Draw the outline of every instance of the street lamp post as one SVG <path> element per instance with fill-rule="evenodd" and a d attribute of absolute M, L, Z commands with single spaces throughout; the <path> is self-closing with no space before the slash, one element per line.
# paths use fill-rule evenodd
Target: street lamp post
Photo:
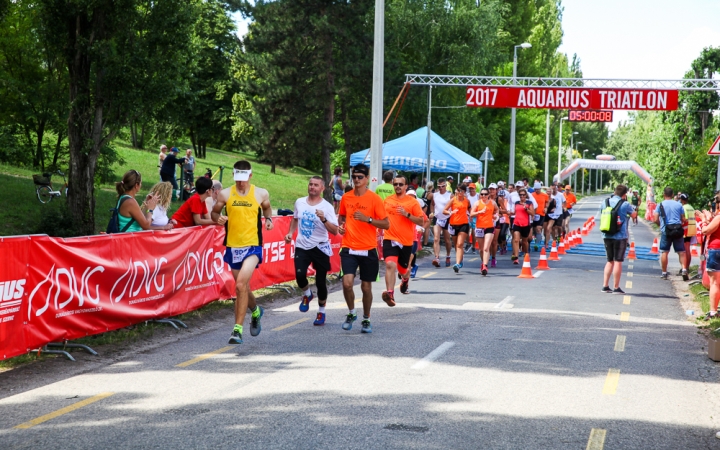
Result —
<path fill-rule="evenodd" d="M 575 178 L 574 183 L 574 187 L 575 193 L 577 190 L 577 170 L 574 175 Z M 575 152 L 577 152 L 577 146 L 583 142 L 579 141 L 577 142 L 575 142 Z"/>
<path fill-rule="evenodd" d="M 374 43 L 373 72 L 372 98 L 371 109 L 370 176 L 370 187 L 373 191 L 378 184 L 378 180 L 381 178 L 382 166 L 383 109 L 384 71 L 384 47 L 385 43 L 384 32 L 384 24 L 385 0 L 375 0 Z"/>
<path fill-rule="evenodd" d="M 516 118 L 516 108 L 512 108 L 511 113 L 511 125 L 509 167 L 509 172 L 508 183 L 514 183 L 515 167 L 515 140 Z M 513 87 L 516 83 L 517 71 L 517 49 L 522 48 L 526 49 L 532 47 L 532 45 L 526 42 L 519 45 L 514 46 L 513 75 Z"/>
<path fill-rule="evenodd" d="M 582 169 L 582 194 L 584 197 L 584 169 Z M 587 150 L 589 149 L 585 149 L 584 151 L 583 149 L 582 159 L 585 159 L 585 152 L 589 151 Z"/>
<path fill-rule="evenodd" d="M 564 117 L 560 119 L 560 131 L 559 136 L 558 157 L 558 181 L 562 181 L 560 179 L 561 166 L 562 152 L 561 145 L 562 147 L 562 125 L 563 121 L 568 119 L 568 117 Z"/>

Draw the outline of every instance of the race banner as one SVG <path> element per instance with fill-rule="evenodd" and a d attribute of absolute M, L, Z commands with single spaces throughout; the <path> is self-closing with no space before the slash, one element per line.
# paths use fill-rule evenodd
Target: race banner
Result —
<path fill-rule="evenodd" d="M 0 238 L 0 255 L 4 256 L 0 269 L 0 359 L 6 359 L 39 348 L 48 343 L 74 339 L 126 327 L 146 320 L 170 317 L 194 310 L 214 300 L 235 297 L 235 284 L 232 272 L 224 261 L 224 227 L 209 226 L 163 231 L 150 231 L 81 237 L 65 239 L 41 235 Z M 294 266 L 294 240 L 286 245 L 284 238 L 289 229 L 292 217 L 276 217 L 273 231 L 263 231 L 263 261 L 251 280 L 252 290 L 295 279 Z M 334 253 L 330 263 L 334 272 L 340 271 L 339 252 L 341 238 L 335 235 L 331 241 Z"/>

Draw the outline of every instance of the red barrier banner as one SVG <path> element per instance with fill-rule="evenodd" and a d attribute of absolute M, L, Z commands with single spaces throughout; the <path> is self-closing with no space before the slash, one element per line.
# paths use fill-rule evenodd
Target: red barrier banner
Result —
<path fill-rule="evenodd" d="M 0 254 L 4 260 L 0 267 L 0 360 L 20 355 L 49 343 L 73 339 L 117 329 L 148 320 L 168 317 L 194 310 L 214 300 L 235 297 L 235 285 L 232 272 L 224 261 L 224 228 L 216 226 L 187 228 L 169 231 L 151 231 L 61 239 L 42 235 L 0 238 Z M 279 217 L 274 220 L 274 229 L 263 233 L 263 261 L 250 283 L 253 290 L 294 279 L 294 241 L 285 245 L 284 237 L 289 229 L 291 217 Z M 339 271 L 340 236 L 331 240 L 335 254 L 331 259 L 333 271 Z"/>
<path fill-rule="evenodd" d="M 466 91 L 466 107 L 509 108 L 573 109 L 612 110 L 678 110 L 678 90 L 637 89 L 567 88 L 532 87 L 501 87 L 467 86 Z"/>

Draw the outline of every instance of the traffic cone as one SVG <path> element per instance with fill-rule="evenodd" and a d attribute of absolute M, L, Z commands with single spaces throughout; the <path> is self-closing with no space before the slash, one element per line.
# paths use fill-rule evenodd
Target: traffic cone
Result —
<path fill-rule="evenodd" d="M 636 253 L 635 250 L 635 243 L 633 242 L 630 243 L 630 249 L 627 258 L 630 259 L 637 259 Z"/>
<path fill-rule="evenodd" d="M 548 265 L 547 261 L 546 250 L 543 246 L 540 254 L 539 263 L 537 267 L 536 266 L 536 270 L 550 270 L 550 268 Z"/>
<path fill-rule="evenodd" d="M 565 247 L 563 240 L 561 238 L 557 251 L 558 255 L 564 255 L 566 254 Z"/>
<path fill-rule="evenodd" d="M 649 253 L 650 254 L 659 254 L 659 245 L 658 238 L 655 238 L 653 242 L 652 247 Z"/>
<path fill-rule="evenodd" d="M 583 244 L 581 229 L 579 228 L 578 228 L 576 233 L 576 237 L 577 245 Z"/>
<path fill-rule="evenodd" d="M 479 248 L 479 241 L 477 238 L 474 240 L 475 242 L 474 246 L 476 250 L 479 250 L 480 246 Z"/>
<path fill-rule="evenodd" d="M 570 231 L 568 240 L 569 248 L 573 248 L 576 244 L 575 239 L 575 234 L 574 230 L 572 231 Z"/>
<path fill-rule="evenodd" d="M 557 247 L 555 242 L 553 240 L 553 242 L 550 255 L 548 259 L 548 260 L 553 261 L 559 261 L 560 259 L 558 256 L 558 252 Z"/>
<path fill-rule="evenodd" d="M 518 277 L 519 278 L 534 278 L 532 274 L 531 267 L 530 258 L 529 253 L 526 253 L 525 255 L 521 273 Z"/>
<path fill-rule="evenodd" d="M 692 257 L 699 257 L 698 249 L 696 244 L 692 244 L 691 249 L 692 249 L 691 254 Z"/>
<path fill-rule="evenodd" d="M 588 234 L 588 226 L 587 222 L 584 224 L 583 225 L 581 233 L 582 236 L 587 236 Z"/>

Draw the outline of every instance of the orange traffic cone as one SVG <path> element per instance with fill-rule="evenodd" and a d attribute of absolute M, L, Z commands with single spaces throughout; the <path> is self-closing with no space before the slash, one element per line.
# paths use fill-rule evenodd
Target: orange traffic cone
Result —
<path fill-rule="evenodd" d="M 543 247 L 540 254 L 539 263 L 537 267 L 536 266 L 536 270 L 550 270 L 550 268 L 547 262 L 546 250 L 545 247 Z"/>
<path fill-rule="evenodd" d="M 589 224 L 585 223 L 582 228 L 581 235 L 583 236 L 587 236 L 588 234 L 588 225 Z"/>
<path fill-rule="evenodd" d="M 575 232 L 574 230 L 570 232 L 569 243 L 571 249 L 577 245 L 576 239 Z"/>
<path fill-rule="evenodd" d="M 561 239 L 559 243 L 558 249 L 557 253 L 559 254 L 557 255 L 564 255 L 566 254 L 565 247 L 563 240 Z"/>
<path fill-rule="evenodd" d="M 655 238 L 653 242 L 652 247 L 649 253 L 650 254 L 659 254 L 659 245 L 658 238 Z"/>
<path fill-rule="evenodd" d="M 480 246 L 479 248 L 479 241 L 476 237 L 475 241 L 475 245 L 474 246 L 476 250 L 479 250 Z"/>
<path fill-rule="evenodd" d="M 583 244 L 581 229 L 579 227 L 576 233 L 576 237 L 577 245 Z"/>
<path fill-rule="evenodd" d="M 534 278 L 532 274 L 531 267 L 530 258 L 529 253 L 526 253 L 525 255 L 521 273 L 518 277 L 519 278 Z"/>
<path fill-rule="evenodd" d="M 630 259 L 637 259 L 636 253 L 635 250 L 635 243 L 633 242 L 630 243 L 630 249 L 627 258 Z"/>
<path fill-rule="evenodd" d="M 550 255 L 548 259 L 548 260 L 553 261 L 558 261 L 561 259 L 558 257 L 558 253 L 556 243 L 554 240 L 553 242 Z"/>
<path fill-rule="evenodd" d="M 692 244 L 691 249 L 692 249 L 691 256 L 694 257 L 699 257 L 698 249 L 696 244 Z"/>

